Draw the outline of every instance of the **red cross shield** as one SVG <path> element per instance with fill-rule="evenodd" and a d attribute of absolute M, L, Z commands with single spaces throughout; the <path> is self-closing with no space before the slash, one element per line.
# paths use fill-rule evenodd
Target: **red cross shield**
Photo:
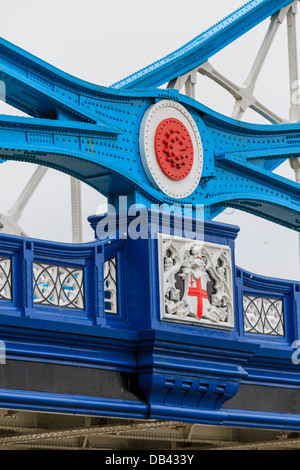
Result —
<path fill-rule="evenodd" d="M 193 287 L 194 283 L 193 276 L 191 275 L 190 287 L 188 291 L 188 296 L 192 296 L 197 297 L 197 315 L 200 321 L 201 317 L 202 319 L 203 311 L 203 299 L 208 299 L 208 295 L 206 290 L 202 288 L 201 282 L 201 278 L 197 279 L 196 282 L 196 287 Z"/>

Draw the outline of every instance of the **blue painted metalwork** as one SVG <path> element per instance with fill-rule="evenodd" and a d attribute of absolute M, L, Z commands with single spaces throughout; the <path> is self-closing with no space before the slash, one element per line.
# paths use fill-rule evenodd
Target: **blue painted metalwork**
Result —
<path fill-rule="evenodd" d="M 107 196 L 113 204 L 117 205 L 116 196 L 124 194 L 130 195 L 129 204 L 142 203 L 149 206 L 153 203 L 187 204 L 192 206 L 196 215 L 196 205 L 205 205 L 207 219 L 211 219 L 226 206 L 234 207 L 281 224 L 294 230 L 299 230 L 299 186 L 272 173 L 286 158 L 299 158 L 299 124 L 289 124 L 270 126 L 253 125 L 238 122 L 217 114 L 194 100 L 180 94 L 175 90 L 150 89 L 136 90 L 131 89 L 140 86 L 139 77 L 143 79 L 141 86 L 146 87 L 159 85 L 174 77 L 174 73 L 164 67 L 172 65 L 178 76 L 201 62 L 279 9 L 289 4 L 287 0 L 273 2 L 264 0 L 250 2 L 225 20 L 170 56 L 147 68 L 114 87 L 107 88 L 84 82 L 61 71 L 2 39 L 0 43 L 0 79 L 5 83 L 7 103 L 31 115 L 35 119 L 4 117 L 0 118 L 0 140 L 1 156 L 5 159 L 33 162 L 51 167 L 74 176 Z M 140 157 L 139 142 L 140 124 L 145 112 L 152 104 L 167 99 L 180 103 L 191 113 L 198 127 L 204 147 L 204 165 L 200 184 L 190 196 L 180 200 L 172 198 L 153 187 L 145 173 Z"/>
<path fill-rule="evenodd" d="M 251 0 L 235 12 L 228 16 L 218 23 L 204 32 L 182 47 L 165 57 L 137 72 L 129 77 L 118 82 L 113 87 L 119 89 L 127 89 L 157 87 L 188 72 L 203 63 L 208 59 L 245 33 L 256 26 L 264 20 L 292 2 L 289 0 Z"/>
<path fill-rule="evenodd" d="M 169 322 L 160 320 L 158 260 L 156 239 L 132 239 L 98 241 L 81 245 L 68 245 L 1 234 L 1 255 L 12 259 L 12 300 L 0 300 L 1 316 L 1 338 L 5 341 L 8 361 L 23 361 L 24 366 L 30 362 L 123 372 L 137 377 L 141 396 L 130 399 L 115 400 L 109 397 L 74 396 L 43 390 L 0 389 L 1 406 L 19 409 L 37 410 L 126 417 L 142 419 L 151 418 L 178 420 L 210 424 L 237 425 L 261 427 L 299 429 L 300 414 L 270 413 L 246 409 L 240 410 L 227 405 L 237 394 L 240 387 L 250 384 L 265 387 L 300 388 L 298 366 L 292 363 L 293 343 L 299 337 L 300 283 L 259 277 L 236 267 L 233 274 L 235 313 L 235 327 L 230 331 Z M 35 304 L 33 294 L 34 289 L 33 266 L 35 261 L 83 268 L 84 272 L 86 301 L 84 310 L 78 310 Z M 244 327 L 243 296 L 248 294 L 282 299 L 284 303 L 285 334 L 281 337 L 246 333 Z M 103 264 L 105 259 L 118 258 L 118 288 L 119 311 L 117 316 L 105 311 Z M 205 241 L 230 245 L 234 260 L 234 243 L 239 228 L 213 222 L 205 222 Z M 163 231 L 162 214 L 146 210 L 142 215 L 143 224 L 150 229 L 151 220 L 157 220 L 157 232 Z M 179 227 L 180 217 L 174 214 L 171 221 L 171 230 Z M 91 223 L 96 228 L 99 218 L 91 217 Z M 138 258 L 138 262 L 132 263 L 133 256 Z M 128 219 L 128 228 L 134 218 Z"/>
<path fill-rule="evenodd" d="M 190 227 L 196 227 L 197 205 L 204 205 L 205 211 L 204 238 L 206 242 L 223 245 L 232 249 L 234 326 L 227 330 L 161 320 L 158 243 L 156 237 L 132 239 L 123 234 L 129 230 L 133 217 L 127 217 L 125 223 L 119 213 L 117 236 L 102 240 L 97 239 L 97 227 L 102 218 L 89 217 L 96 234 L 94 243 L 71 245 L 5 235 L 0 235 L 0 259 L 11 260 L 10 269 L 0 280 L 0 286 L 9 279 L 9 294 L 0 298 L 1 340 L 5 341 L 8 361 L 22 361 L 25 367 L 33 363 L 124 373 L 137 379 L 136 394 L 121 400 L 104 395 L 99 397 L 35 388 L 4 387 L 0 389 L 0 406 L 9 408 L 124 417 L 135 419 L 157 418 L 215 424 L 300 430 L 300 411 L 239 408 L 234 400 L 246 386 L 277 388 L 289 392 L 300 388 L 298 365 L 292 362 L 293 344 L 300 338 L 300 282 L 261 278 L 235 266 L 234 245 L 239 228 L 209 221 L 223 208 L 230 206 L 246 211 L 298 231 L 300 227 L 300 185 L 273 174 L 273 170 L 286 159 L 300 157 L 300 123 L 263 126 L 243 123 L 224 117 L 174 90 L 152 89 L 190 70 L 251 28 L 288 4 L 289 0 L 254 0 L 173 54 L 109 88 L 97 86 L 69 76 L 2 39 L 0 43 L 0 79 L 5 82 L 7 103 L 33 116 L 29 118 L 0 116 L 0 156 L 5 159 L 38 163 L 72 175 L 100 191 L 118 208 L 118 196 L 128 195 L 128 204 L 141 203 L 146 207 L 141 213 L 142 226 L 148 235 L 153 229 L 148 216 L 154 216 L 155 235 L 165 230 L 160 218 L 163 213 L 153 211 L 152 204 L 189 204 L 191 209 Z M 140 159 L 139 136 L 142 119 L 149 107 L 164 100 L 169 100 L 184 107 L 194 119 L 202 140 L 204 156 L 201 180 L 194 192 L 183 199 L 171 198 L 151 185 Z M 244 326 L 243 296 L 281 300 L 284 307 L 284 334 L 276 336 L 246 332 Z M 60 279 L 54 289 L 48 267 L 67 267 L 69 285 Z M 80 287 L 81 305 L 53 300 L 60 288 L 70 296 Z M 104 285 L 104 264 L 112 259 L 117 279 L 109 286 Z M 180 216 L 171 213 L 171 234 L 182 229 Z M 82 274 L 83 284 L 72 282 L 73 267 Z M 44 301 L 36 302 L 37 288 L 45 289 Z M 48 266 L 42 276 L 33 274 L 37 266 Z M 113 295 L 118 297 L 113 310 L 106 307 Z"/>

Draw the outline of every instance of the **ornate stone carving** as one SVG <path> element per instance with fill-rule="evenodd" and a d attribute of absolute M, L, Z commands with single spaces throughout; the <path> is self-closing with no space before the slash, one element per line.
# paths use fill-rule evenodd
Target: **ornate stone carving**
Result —
<path fill-rule="evenodd" d="M 233 300 L 232 277 L 231 249 L 227 246 L 159 234 L 160 262 L 161 319 L 170 320 L 223 328 L 233 328 Z"/>
<path fill-rule="evenodd" d="M 104 282 L 105 304 L 105 313 L 118 314 L 117 290 L 117 258 L 113 258 L 108 260 L 104 264 Z"/>
<path fill-rule="evenodd" d="M 12 262 L 10 258 L 6 258 L 2 257 L 0 259 L 0 300 L 12 300 L 12 291 L 11 280 L 12 274 L 11 269 L 12 271 L 12 265 L 11 267 Z"/>
<path fill-rule="evenodd" d="M 51 306 L 84 310 L 84 273 L 83 269 L 64 266 L 53 265 L 43 263 L 35 262 L 33 263 L 34 285 L 34 304 L 46 305 Z"/>
<path fill-rule="evenodd" d="M 261 297 L 255 296 L 245 295 L 243 296 L 244 314 L 244 320 L 245 332 L 277 336 L 284 336 L 284 317 L 283 302 L 281 299 Z"/>

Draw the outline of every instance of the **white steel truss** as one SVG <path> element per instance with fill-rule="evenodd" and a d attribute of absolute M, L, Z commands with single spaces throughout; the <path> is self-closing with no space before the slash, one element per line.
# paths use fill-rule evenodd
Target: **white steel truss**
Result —
<path fill-rule="evenodd" d="M 5 233 L 22 236 L 28 236 L 19 225 L 19 221 L 27 204 L 42 181 L 49 168 L 42 166 L 38 166 L 15 202 L 6 214 L 0 213 L 0 232 Z M 73 177 L 70 177 L 71 201 L 72 229 L 72 243 L 81 243 L 83 238 L 82 233 L 82 211 L 81 188 L 81 182 Z"/>

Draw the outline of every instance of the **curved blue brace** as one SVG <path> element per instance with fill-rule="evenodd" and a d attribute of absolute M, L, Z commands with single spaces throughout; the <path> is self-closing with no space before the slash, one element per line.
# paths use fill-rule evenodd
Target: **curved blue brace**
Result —
<path fill-rule="evenodd" d="M 149 89 L 153 85 L 157 86 L 191 69 L 268 17 L 290 3 L 290 0 L 253 0 L 233 14 L 173 54 L 110 88 L 94 85 L 71 76 L 59 70 L 4 40 L 0 39 L 0 78 L 5 84 L 6 102 L 31 116 L 32 118 L 0 117 L 0 156 L 5 159 L 37 163 L 65 172 L 85 182 L 115 202 L 119 195 L 130 195 L 129 203 L 190 205 L 195 216 L 198 205 L 205 206 L 207 219 L 212 218 L 225 207 L 235 207 L 296 230 L 300 230 L 300 185 L 273 174 L 273 170 L 287 158 L 298 158 L 300 154 L 300 124 L 266 125 L 252 125 L 235 121 L 212 111 L 194 100 L 179 94 L 176 90 Z M 145 113 L 151 105 L 166 99 L 176 101 L 186 108 L 193 117 L 201 136 L 204 154 L 204 164 L 201 181 L 195 191 L 184 199 L 176 200 L 155 189 L 147 177 L 141 162 L 139 144 L 140 124 Z M 142 90 L 132 89 L 139 86 L 147 87 Z"/>
<path fill-rule="evenodd" d="M 114 88 L 121 89 L 127 89 L 157 87 L 190 71 L 201 64 L 251 29 L 278 11 L 291 3 L 291 0 L 251 0 L 246 4 L 177 50 L 163 58 L 126 78 L 113 85 Z"/>

